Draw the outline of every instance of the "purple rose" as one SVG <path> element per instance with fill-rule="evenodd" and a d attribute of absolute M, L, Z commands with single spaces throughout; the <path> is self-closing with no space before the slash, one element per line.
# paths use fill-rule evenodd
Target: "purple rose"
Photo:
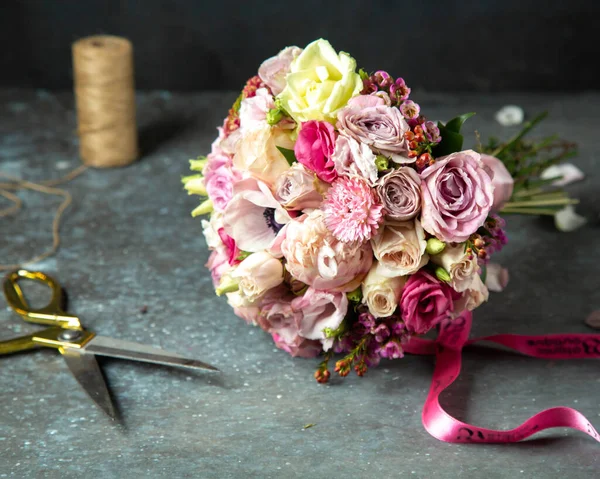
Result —
<path fill-rule="evenodd" d="M 446 242 L 464 242 L 483 225 L 489 213 L 494 201 L 492 181 L 483 164 L 478 153 L 472 150 L 467 150 L 452 154 L 437 160 L 433 165 L 427 168 L 421 173 L 422 183 L 422 226 L 429 233 Z"/>
<path fill-rule="evenodd" d="M 416 158 L 408 158 L 408 152 L 407 143 L 404 134 L 409 131 L 409 127 L 402 114 L 398 108 L 387 106 L 384 99 L 374 95 L 355 97 L 349 101 L 347 106 L 339 112 L 337 126 L 341 134 L 353 138 L 359 142 L 369 145 L 374 152 L 390 157 L 395 163 L 413 163 Z"/>
<path fill-rule="evenodd" d="M 449 319 L 454 309 L 454 301 L 460 297 L 448 284 L 440 281 L 423 270 L 421 270 L 415 274 L 410 276 L 404 287 L 400 302 L 401 316 L 409 332 L 417 334 L 424 334 L 445 319 Z"/>
<path fill-rule="evenodd" d="M 318 178 L 331 184 L 337 176 L 334 163 L 331 158 L 335 149 L 336 137 L 334 128 L 329 122 L 312 120 L 302 123 L 294 149 L 295 155 L 298 161 L 311 171 L 314 171 Z"/>
<path fill-rule="evenodd" d="M 413 218 L 419 213 L 421 206 L 421 180 L 417 172 L 413 169 L 409 167 L 401 167 L 391 171 L 379 179 L 377 187 L 377 191 L 383 203 L 385 212 L 387 218 L 400 221 L 405 221 Z"/>

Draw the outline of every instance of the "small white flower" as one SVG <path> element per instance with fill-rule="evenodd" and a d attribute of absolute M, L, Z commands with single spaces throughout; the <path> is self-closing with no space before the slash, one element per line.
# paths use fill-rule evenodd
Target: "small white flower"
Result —
<path fill-rule="evenodd" d="M 524 119 L 524 112 L 522 108 L 518 106 L 514 105 L 506 105 L 499 110 L 495 115 L 495 119 L 503 126 L 513 126 L 518 125 L 522 123 Z"/>

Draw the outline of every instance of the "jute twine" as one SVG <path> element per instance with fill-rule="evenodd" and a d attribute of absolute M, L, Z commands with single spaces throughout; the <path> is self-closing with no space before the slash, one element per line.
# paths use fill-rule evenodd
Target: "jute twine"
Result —
<path fill-rule="evenodd" d="M 84 163 L 89 166 L 101 168 L 125 166 L 133 162 L 138 156 L 137 134 L 135 112 L 135 100 L 133 50 L 131 42 L 124 38 L 106 35 L 82 38 L 72 45 L 74 80 L 78 120 L 78 133 L 80 140 L 80 155 Z"/>
<path fill-rule="evenodd" d="M 59 231 L 62 214 L 72 201 L 72 196 L 68 191 L 55 187 L 73 179 L 81 174 L 87 169 L 87 165 L 81 165 L 69 173 L 61 178 L 36 183 L 25 180 L 0 172 L 0 177 L 10 181 L 6 183 L 0 183 L 0 195 L 11 201 L 13 205 L 0 210 L 0 218 L 20 212 L 23 202 L 13 191 L 17 191 L 22 189 L 26 189 L 46 194 L 62 197 L 63 200 L 56 210 L 53 218 L 52 227 L 53 242 L 51 247 L 44 252 L 20 263 L 8 264 L 0 264 L 0 271 L 8 271 L 38 262 L 50 256 L 56 252 L 60 244 L 60 236 Z"/>

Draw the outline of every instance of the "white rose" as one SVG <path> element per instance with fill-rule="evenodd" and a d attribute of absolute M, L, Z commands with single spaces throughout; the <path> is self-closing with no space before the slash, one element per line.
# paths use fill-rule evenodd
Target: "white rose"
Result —
<path fill-rule="evenodd" d="M 480 306 L 483 302 L 488 300 L 489 292 L 485 285 L 478 274 L 475 274 L 467 288 L 463 293 L 462 297 L 455 302 L 453 316 L 457 316 L 465 310 L 471 311 Z"/>
<path fill-rule="evenodd" d="M 390 277 L 405 276 L 414 273 L 428 262 L 429 256 L 425 253 L 426 243 L 424 231 L 418 219 L 403 222 L 391 221 L 386 222 L 375 237 L 371 241 L 374 254 L 381 266 L 380 274 Z"/>
<path fill-rule="evenodd" d="M 451 278 L 451 284 L 454 290 L 458 292 L 463 292 L 469 287 L 474 276 L 477 276 L 478 267 L 477 260 L 474 254 L 469 255 L 465 252 L 465 244 L 461 244 L 452 247 L 448 245 L 440 254 L 432 256 L 430 261 L 444 268 L 449 274 Z"/>
<path fill-rule="evenodd" d="M 239 293 L 250 302 L 254 302 L 266 292 L 271 289 L 279 285 L 283 282 L 283 266 L 281 262 L 265 251 L 261 251 L 250 255 L 239 264 L 229 275 L 234 280 L 239 280 Z"/>
<path fill-rule="evenodd" d="M 393 314 L 399 303 L 402 291 L 407 279 L 405 276 L 389 277 L 381 275 L 381 266 L 378 264 L 374 264 L 362 284 L 362 292 L 363 296 L 362 303 L 367 305 L 370 313 L 376 318 L 387 317 Z"/>

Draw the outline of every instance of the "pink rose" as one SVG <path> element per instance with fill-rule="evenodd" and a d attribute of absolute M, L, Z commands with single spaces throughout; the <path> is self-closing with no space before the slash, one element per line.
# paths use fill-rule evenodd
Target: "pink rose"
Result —
<path fill-rule="evenodd" d="M 316 290 L 312 288 L 308 288 L 304 295 L 293 300 L 291 304 L 293 310 L 300 313 L 299 326 L 299 335 L 305 338 L 315 340 L 320 340 L 325 351 L 329 350 L 333 344 L 333 338 L 326 338 L 323 329 L 328 328 L 333 330 L 338 328 L 346 315 L 348 307 L 348 299 L 344 293 L 336 293 Z"/>
<path fill-rule="evenodd" d="M 286 260 L 285 267 L 294 278 L 319 290 L 348 292 L 356 288 L 369 271 L 373 260 L 373 254 L 369 243 L 351 242 L 345 243 L 336 239 L 326 226 L 323 217 L 323 211 L 315 210 L 309 214 L 293 220 L 287 225 L 284 238 L 281 244 L 281 251 Z"/>
<path fill-rule="evenodd" d="M 310 170 L 314 171 L 321 180 L 331 183 L 337 176 L 334 163 L 331 158 L 334 150 L 336 140 L 335 129 L 330 123 L 322 121 L 311 120 L 301 124 L 301 128 L 294 149 L 295 155 L 298 161 Z"/>
<path fill-rule="evenodd" d="M 292 210 L 302 210 L 308 208 L 319 208 L 323 200 L 323 195 L 328 190 L 329 185 L 316 178 L 315 173 L 306 169 L 301 163 L 294 163 L 291 168 L 281 174 L 277 179 L 275 183 L 275 198 L 286 208 Z"/>
<path fill-rule="evenodd" d="M 494 186 L 494 190 L 493 194 L 494 198 L 492 209 L 494 211 L 499 211 L 504 207 L 505 203 L 509 201 L 512 195 L 514 186 L 514 180 L 502 161 L 490 155 L 482 154 L 481 159 L 485 166 L 491 170 L 492 184 Z"/>
<path fill-rule="evenodd" d="M 472 150 L 465 150 L 439 159 L 421 173 L 422 183 L 422 226 L 429 233 L 446 242 L 464 242 L 484 224 L 494 202 L 492 180 L 484 168 L 479 154 Z"/>
<path fill-rule="evenodd" d="M 270 88 L 273 95 L 276 96 L 283 91 L 286 85 L 286 76 L 289 72 L 291 63 L 302 51 L 302 49 L 298 47 L 292 46 L 284 49 L 276 56 L 270 58 L 263 62 L 258 71 L 258 74 L 262 81 Z"/>
<path fill-rule="evenodd" d="M 400 301 L 401 315 L 408 331 L 417 334 L 424 334 L 445 319 L 449 318 L 454 310 L 454 300 L 459 298 L 460 294 L 455 292 L 449 285 L 440 281 L 423 270 L 409 277 L 404 287 Z"/>
<path fill-rule="evenodd" d="M 289 353 L 293 357 L 297 357 L 312 358 L 318 356 L 322 350 L 321 344 L 319 341 L 309 340 L 297 334 L 295 335 L 288 334 L 289 330 L 285 330 L 281 333 L 272 333 L 273 339 L 277 347 Z"/>
<path fill-rule="evenodd" d="M 233 186 L 235 182 L 241 179 L 241 174 L 233 167 L 224 164 L 216 169 L 209 168 L 208 177 L 205 173 L 204 182 L 207 193 L 212 202 L 215 211 L 222 212 L 230 201 L 233 195 Z"/>
<path fill-rule="evenodd" d="M 207 262 L 205 266 L 210 270 L 212 280 L 215 288 L 220 285 L 221 278 L 230 268 L 230 266 L 226 252 L 223 250 L 216 250 L 211 253 Z"/>
<path fill-rule="evenodd" d="M 409 167 L 400 167 L 391 171 L 378 180 L 377 191 L 382 201 L 387 219 L 401 221 L 405 221 L 414 218 L 420 212 L 421 204 L 421 190 L 420 186 L 421 180 L 417 172 L 413 169 Z"/>
<path fill-rule="evenodd" d="M 398 108 L 387 106 L 384 99 L 374 95 L 363 95 L 352 98 L 344 108 L 339 112 L 337 126 L 342 135 L 353 138 L 360 143 L 368 144 L 374 152 L 390 157 L 395 163 L 414 163 L 417 159 L 408 157 L 408 151 L 407 142 L 403 135 L 410 129 Z"/>

